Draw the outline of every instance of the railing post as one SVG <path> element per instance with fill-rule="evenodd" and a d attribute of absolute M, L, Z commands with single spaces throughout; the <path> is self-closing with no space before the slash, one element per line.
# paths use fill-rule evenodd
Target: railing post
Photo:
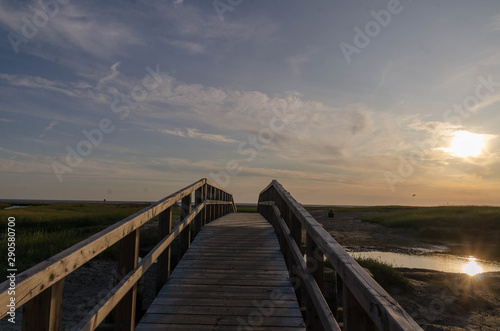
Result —
<path fill-rule="evenodd" d="M 178 261 L 180 261 L 185 252 L 189 249 L 190 245 L 191 239 L 192 224 L 189 224 L 180 234 L 180 239 Z M 181 199 L 181 213 L 180 217 L 181 221 L 191 213 L 191 194 Z"/>
<path fill-rule="evenodd" d="M 202 216 L 204 216 L 200 213 L 202 212 L 198 213 L 193 221 L 193 231 L 191 239 L 191 243 L 202 228 Z M 202 203 L 202 197 L 203 191 L 202 193 L 203 188 L 201 187 L 195 191 L 195 205 L 196 207 Z"/>
<path fill-rule="evenodd" d="M 207 207 L 205 206 L 200 212 L 200 230 L 205 226 L 206 222 L 206 213 Z M 206 199 L 206 190 L 207 184 L 206 184 L 201 187 L 201 202 L 204 202 Z"/>
<path fill-rule="evenodd" d="M 216 203 L 214 206 L 214 221 L 219 218 L 219 204 Z M 219 200 L 219 191 L 218 189 L 214 187 L 214 199 L 215 201 Z"/>
<path fill-rule="evenodd" d="M 302 252 L 302 225 L 295 215 L 295 214 L 291 213 L 290 220 L 290 228 L 291 234 L 294 239 L 297 246 Z M 302 293 L 304 290 L 304 288 L 301 281 L 295 290 L 296 296 L 300 306 L 302 306 Z M 295 262 L 292 262 L 291 275 L 293 277 L 299 277 L 295 270 L 297 270 L 298 267 Z"/>
<path fill-rule="evenodd" d="M 140 229 L 135 230 L 120 240 L 119 246 L 118 267 L 118 282 L 126 276 L 128 272 L 136 268 L 138 263 Z M 137 295 L 137 283 L 123 298 L 116 307 L 115 312 L 115 330 L 119 331 L 130 330 L 134 330 L 136 313 Z"/>
<path fill-rule="evenodd" d="M 352 293 L 349 289 L 344 282 L 343 295 L 343 330 L 358 330 L 363 331 L 376 330 L 377 328 L 363 308 L 356 299 Z"/>
<path fill-rule="evenodd" d="M 216 206 L 216 219 L 220 218 L 221 216 L 221 205 L 218 203 Z M 216 189 L 216 200 L 219 201 L 221 200 L 221 191 L 218 189 Z"/>
<path fill-rule="evenodd" d="M 228 206 L 230 205 L 224 204 L 223 207 L 223 215 L 227 215 L 228 213 Z M 226 203 L 228 200 L 228 194 L 224 192 L 224 199 L 223 199 Z"/>
<path fill-rule="evenodd" d="M 171 245 L 169 245 L 163 253 L 158 257 L 157 262 L 156 290 L 157 294 L 163 286 L 168 280 L 170 276 L 171 258 Z M 158 227 L 159 241 L 160 241 L 171 233 L 172 227 L 172 207 L 168 208 L 159 214 L 159 222 Z"/>
<path fill-rule="evenodd" d="M 318 246 L 308 232 L 306 235 L 306 243 L 307 265 L 308 269 L 313 276 L 322 293 L 324 289 L 324 257 Z M 308 295 L 307 305 L 306 322 L 308 327 L 312 330 L 323 330 L 319 317 L 310 297 Z"/>
<path fill-rule="evenodd" d="M 23 331 L 48 330 L 52 331 L 53 330 L 57 331 L 61 330 L 62 310 L 64 283 L 64 278 L 63 278 L 23 305 L 22 328 Z"/>

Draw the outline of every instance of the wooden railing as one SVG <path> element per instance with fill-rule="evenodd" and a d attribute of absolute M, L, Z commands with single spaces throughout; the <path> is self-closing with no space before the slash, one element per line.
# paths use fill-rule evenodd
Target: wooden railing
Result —
<path fill-rule="evenodd" d="M 155 260 L 157 260 L 157 293 L 169 278 L 171 265 L 171 245 L 176 237 L 180 237 L 179 250 L 179 259 L 189 247 L 192 240 L 205 224 L 222 216 L 236 211 L 232 194 L 205 179 L 201 179 L 146 208 L 118 222 L 96 234 L 18 275 L 16 287 L 16 308 L 23 306 L 22 323 L 23 330 L 61 330 L 61 323 L 64 281 L 66 276 L 114 244 L 119 243 L 118 266 L 118 283 L 110 291 L 77 326 L 78 330 L 95 330 L 109 313 L 115 310 L 114 330 L 133 330 L 135 323 L 137 288 L 138 282 Z M 158 230 L 160 237 L 159 243 L 138 263 L 140 227 L 156 216 L 159 216 Z M 8 280 L 0 285 L 0 319 L 6 316 L 9 308 L 4 303 L 9 303 Z M 179 224 L 172 231 L 172 206 L 181 199 L 181 216 Z M 191 211 L 193 192 L 195 205 Z"/>
<path fill-rule="evenodd" d="M 306 324 L 309 330 L 340 330 L 339 319 L 343 330 L 422 330 L 419 326 L 410 316 L 332 237 L 277 181 L 273 180 L 259 195 L 258 211 L 274 226 L 300 305 L 305 306 L 306 316 Z M 331 304 L 332 308 L 328 305 L 323 294 L 324 286 L 324 262 L 325 256 L 336 272 L 335 292 L 338 298 Z M 303 231 L 305 231 L 305 252 L 302 248 Z"/>

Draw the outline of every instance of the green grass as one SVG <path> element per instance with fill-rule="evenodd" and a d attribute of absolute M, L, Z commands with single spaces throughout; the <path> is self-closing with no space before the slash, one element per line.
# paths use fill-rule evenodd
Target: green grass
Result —
<path fill-rule="evenodd" d="M 357 206 L 350 207 L 346 207 L 326 206 L 328 205 L 322 206 L 314 206 L 314 207 L 305 205 L 304 207 L 307 211 L 330 210 L 334 209 L 334 212 L 389 212 L 399 210 L 407 210 L 415 207 L 399 206 L 378 206 L 356 207 Z"/>
<path fill-rule="evenodd" d="M 7 251 L 7 239 L 6 234 L 8 217 L 16 217 L 15 231 L 16 235 L 16 268 L 21 272 L 33 266 L 100 231 L 122 219 L 129 216 L 146 207 L 147 205 L 119 204 L 52 203 L 54 204 L 34 204 L 27 208 L 7 210 L 0 210 L 0 255 L 3 261 L 2 265 L 6 265 Z M 102 258 L 108 258 L 115 254 L 116 248 L 114 247 L 101 255 Z M 5 270 L 1 270 L 1 275 L 4 276 Z"/>
<path fill-rule="evenodd" d="M 241 205 L 237 204 L 236 206 L 237 208 L 237 212 L 242 213 L 257 213 L 257 205 Z"/>
<path fill-rule="evenodd" d="M 466 206 L 445 206 L 441 207 L 414 207 L 406 209 L 397 210 L 390 212 L 364 216 L 361 220 L 395 228 L 405 228 L 417 230 L 420 236 L 424 238 L 442 240 L 487 240 L 499 232 L 500 228 L 500 207 Z"/>
<path fill-rule="evenodd" d="M 413 291 L 415 287 L 411 283 L 402 273 L 397 270 L 391 265 L 376 259 L 370 258 L 364 258 L 356 257 L 355 260 L 359 264 L 364 268 L 368 269 L 372 273 L 374 278 L 378 284 L 388 292 L 392 293 L 399 292 L 408 293 Z M 334 269 L 327 260 L 324 265 L 329 268 Z"/>
<path fill-rule="evenodd" d="M 405 278 L 403 274 L 397 270 L 391 265 L 372 258 L 356 258 L 355 260 L 363 267 L 369 270 L 373 275 L 378 284 L 382 286 L 386 291 L 391 292 L 395 290 L 400 292 L 407 293 L 413 291 L 414 287 L 407 278 Z"/>

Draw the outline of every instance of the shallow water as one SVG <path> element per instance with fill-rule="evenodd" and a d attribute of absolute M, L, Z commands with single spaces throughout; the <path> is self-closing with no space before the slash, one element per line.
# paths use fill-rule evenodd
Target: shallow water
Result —
<path fill-rule="evenodd" d="M 4 208 L 4 210 L 16 209 L 21 208 L 26 208 L 30 206 L 12 206 L 10 207 Z"/>
<path fill-rule="evenodd" d="M 371 251 L 364 252 L 350 251 L 349 254 L 354 257 L 368 258 L 372 258 L 391 264 L 395 267 L 415 268 L 428 269 L 446 272 L 460 273 L 464 273 L 464 267 L 469 266 L 475 262 L 482 272 L 487 272 L 500 271 L 500 263 L 489 261 L 480 260 L 478 259 L 473 261 L 469 258 L 460 256 L 444 254 L 429 254 L 415 255 L 391 252 Z"/>

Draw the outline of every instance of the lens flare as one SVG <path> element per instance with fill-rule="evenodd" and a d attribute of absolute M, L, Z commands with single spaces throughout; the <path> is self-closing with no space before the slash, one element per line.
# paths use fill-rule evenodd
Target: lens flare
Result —
<path fill-rule="evenodd" d="M 462 269 L 463 273 L 465 273 L 469 275 L 469 276 L 473 276 L 477 274 L 482 272 L 482 268 L 476 263 L 477 259 L 470 256 L 468 264 L 467 262 Z"/>

